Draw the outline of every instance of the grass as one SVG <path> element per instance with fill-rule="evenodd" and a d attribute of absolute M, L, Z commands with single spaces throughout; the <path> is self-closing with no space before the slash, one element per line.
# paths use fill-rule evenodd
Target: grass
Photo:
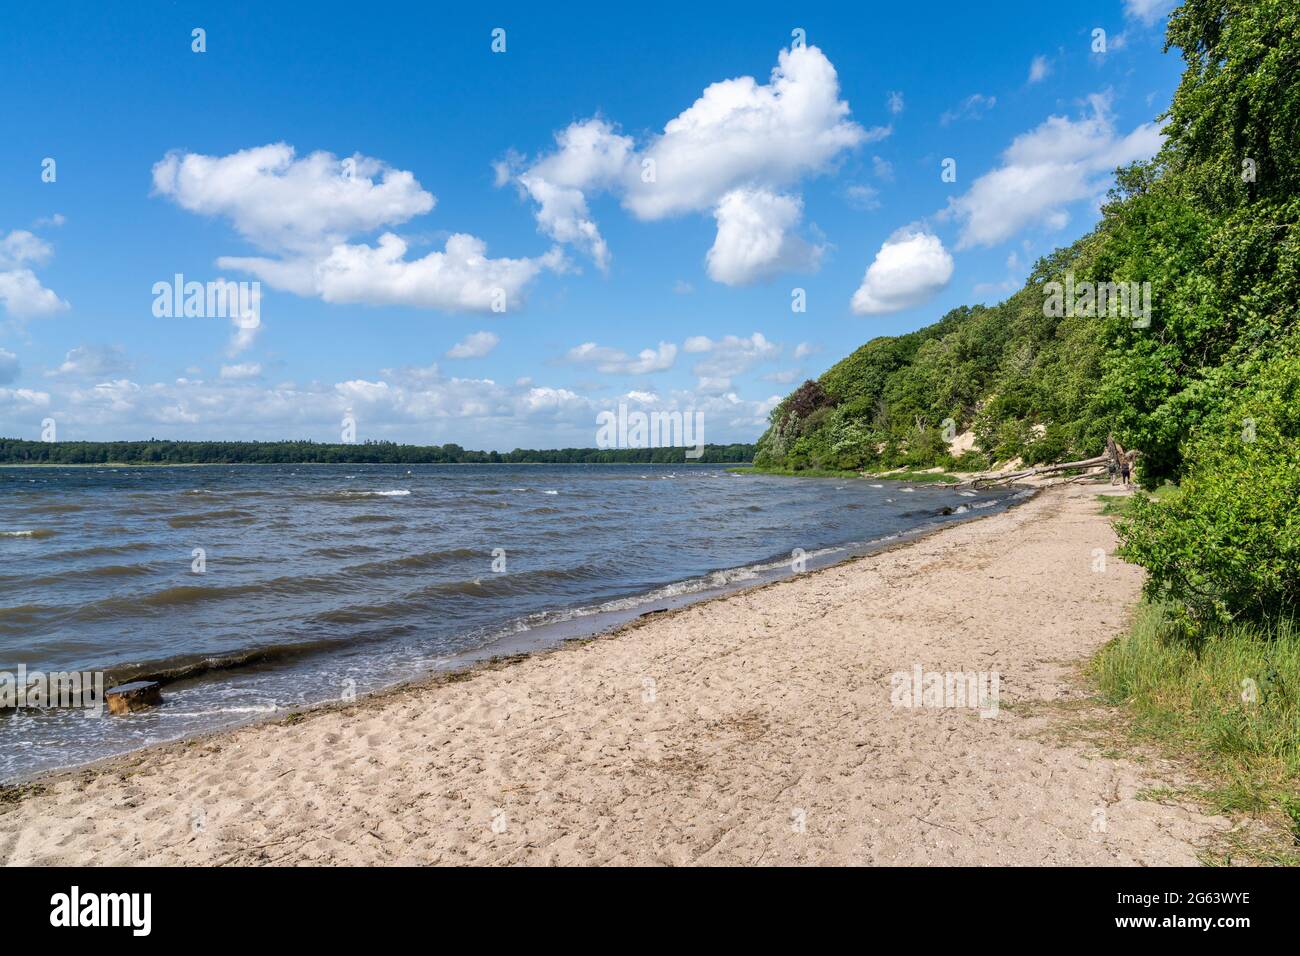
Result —
<path fill-rule="evenodd" d="M 941 472 L 919 472 L 909 471 L 872 474 L 851 470 L 817 469 L 797 469 L 762 467 L 735 467 L 726 469 L 732 473 L 742 474 L 749 473 L 784 476 L 834 478 L 865 478 L 913 483 L 956 483 L 961 480 L 958 476 Z"/>
<path fill-rule="evenodd" d="M 1098 497 L 1102 503 L 1102 515 L 1114 517 L 1126 517 L 1132 511 L 1137 495 L 1142 494 L 1157 501 L 1165 499 L 1178 491 L 1178 485 L 1167 482 L 1150 492 L 1137 491 L 1133 496 L 1123 496 L 1111 494 L 1099 494 Z M 1117 489 L 1123 487 L 1116 485 Z"/>
<path fill-rule="evenodd" d="M 751 473 L 768 475 L 831 478 L 858 478 L 862 477 L 859 472 L 850 470 L 805 469 L 767 468 L 752 467 L 738 467 L 726 469 L 731 473 L 742 474 Z"/>
<path fill-rule="evenodd" d="M 1245 813 L 1258 818 L 1279 837 L 1265 846 L 1248 841 L 1232 845 L 1225 862 L 1244 857 L 1253 862 L 1300 864 L 1300 626 L 1289 620 L 1271 629 L 1239 624 L 1201 632 L 1191 641 L 1171 637 L 1169 606 L 1144 602 L 1129 633 L 1108 644 L 1091 663 L 1091 670 L 1104 700 L 1123 707 L 1131 718 L 1128 731 L 1136 739 L 1155 743 L 1171 755 L 1187 759 L 1205 776 L 1207 784 L 1191 793 L 1219 814 Z"/>
<path fill-rule="evenodd" d="M 955 475 L 943 472 L 919 471 L 903 471 L 871 474 L 863 476 L 879 480 L 901 481 L 911 483 L 959 483 L 962 479 Z"/>

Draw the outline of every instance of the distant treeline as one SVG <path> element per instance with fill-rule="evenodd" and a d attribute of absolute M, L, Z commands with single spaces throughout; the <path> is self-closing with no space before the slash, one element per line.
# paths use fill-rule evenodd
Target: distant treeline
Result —
<path fill-rule="evenodd" d="M 456 444 L 421 446 L 374 440 L 358 444 L 323 444 L 310 441 L 246 442 L 165 441 L 156 440 L 121 442 L 45 442 L 0 438 L 0 464 L 264 464 L 337 463 L 419 464 L 438 463 L 737 463 L 753 461 L 754 444 L 705 445 L 701 458 L 685 459 L 685 452 L 695 450 L 681 447 L 626 449 L 571 448 L 546 450 L 518 449 L 507 453 L 467 450 Z"/>

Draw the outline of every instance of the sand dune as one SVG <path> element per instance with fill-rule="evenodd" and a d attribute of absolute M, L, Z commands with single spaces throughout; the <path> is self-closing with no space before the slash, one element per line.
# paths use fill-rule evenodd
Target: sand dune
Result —
<path fill-rule="evenodd" d="M 957 526 L 894 550 L 639 622 L 608 637 L 306 715 L 148 751 L 42 781 L 44 789 L 0 808 L 0 858 L 10 864 L 504 863 L 513 864 L 1189 864 L 1224 820 L 1136 798 L 1145 787 L 1176 782 L 1174 767 L 1109 759 L 1068 731 L 1080 719 L 1078 708 L 1055 705 L 1084 699 L 1073 666 L 1122 629 L 1142 582 L 1140 572 L 1110 555 L 1104 572 L 1094 571 L 1094 548 L 1111 554 L 1115 540 L 1090 488 L 1053 488 L 1013 511 Z M 986 720 L 970 707 L 898 707 L 891 703 L 892 674 L 923 671 L 999 673 L 999 714 Z"/>

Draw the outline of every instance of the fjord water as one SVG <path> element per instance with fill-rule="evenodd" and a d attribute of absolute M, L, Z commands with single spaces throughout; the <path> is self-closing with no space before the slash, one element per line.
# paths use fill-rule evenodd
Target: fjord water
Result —
<path fill-rule="evenodd" d="M 792 573 L 792 552 L 801 548 L 810 569 L 911 533 L 1007 507 L 1019 489 L 966 492 L 920 484 L 733 474 L 721 467 L 631 465 L 236 465 L 177 467 L 0 468 L 0 670 L 106 671 L 106 686 L 142 677 L 166 680 L 163 707 L 129 716 L 95 719 L 67 710 L 18 710 L 0 714 L 0 779 L 12 779 L 309 704 L 359 694 L 479 657 L 530 649 L 706 595 Z"/>

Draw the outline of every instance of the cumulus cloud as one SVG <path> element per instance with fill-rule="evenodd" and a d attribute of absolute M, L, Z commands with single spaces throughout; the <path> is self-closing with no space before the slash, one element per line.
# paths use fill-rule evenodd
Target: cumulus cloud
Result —
<path fill-rule="evenodd" d="M 557 241 L 577 245 L 586 250 L 600 269 L 608 268 L 609 250 L 589 212 L 584 191 L 611 188 L 627 178 L 632 170 L 634 148 L 632 138 L 616 133 L 611 125 L 603 119 L 595 118 L 582 122 L 574 123 L 556 135 L 557 149 L 517 176 L 519 185 L 537 204 L 536 218 L 541 231 Z"/>
<path fill-rule="evenodd" d="M 1045 55 L 1035 55 L 1031 62 L 1028 77 L 1028 83 L 1033 84 L 1041 81 L 1050 75 L 1051 69 L 1050 62 Z"/>
<path fill-rule="evenodd" d="M 453 441 L 475 448 L 552 447 L 595 447 L 597 413 L 617 405 L 618 397 L 596 397 L 573 389 L 523 380 L 506 385 L 487 378 L 445 376 L 434 366 L 392 369 L 335 382 L 267 384 L 254 377 L 236 375 L 204 382 L 192 379 L 148 383 L 121 377 L 92 384 L 55 377 L 51 391 L 0 387 L 0 407 L 16 422 L 30 421 L 29 435 L 45 415 L 76 422 L 80 435 L 90 439 L 144 438 L 153 435 L 175 438 L 208 438 L 217 431 L 231 439 L 274 439 L 309 436 L 328 441 L 337 440 L 341 416 L 350 411 L 357 423 L 357 439 L 377 438 L 424 443 Z M 647 391 L 628 392 L 630 399 L 664 411 L 696 409 L 706 414 L 708 442 L 753 441 L 761 432 L 775 399 L 745 400 L 732 393 L 713 395 L 687 390 L 658 393 Z"/>
<path fill-rule="evenodd" d="M 119 346 L 84 345 L 73 348 L 66 353 L 65 359 L 58 367 L 46 374 L 53 376 L 84 378 L 106 378 L 131 372 L 132 364 L 124 350 Z"/>
<path fill-rule="evenodd" d="M 715 242 L 706 255 L 707 274 L 716 281 L 728 285 L 746 285 L 788 271 L 811 271 L 816 269 L 825 248 L 808 243 L 791 233 L 802 217 L 802 203 L 800 199 L 759 189 L 737 189 L 723 196 L 714 212 L 718 227 Z"/>
<path fill-rule="evenodd" d="M 977 178 L 966 193 L 951 200 L 942 216 L 956 218 L 962 226 L 957 248 L 997 245 L 1029 226 L 1062 227 L 1068 220 L 1067 204 L 1104 193 L 1114 168 L 1155 154 L 1163 140 L 1156 123 L 1143 123 L 1125 136 L 1118 135 L 1109 111 L 1109 97 L 1099 93 L 1088 98 L 1088 113 L 1076 120 L 1053 115 L 1038 127 L 1017 137 L 1003 153 L 1001 166 Z"/>
<path fill-rule="evenodd" d="M 486 356 L 499 344 L 500 338 L 494 333 L 487 331 L 479 331 L 469 335 L 451 348 L 445 355 L 449 358 L 457 359 L 478 358 Z"/>
<path fill-rule="evenodd" d="M 563 258 L 558 251 L 533 259 L 489 259 L 484 241 L 468 234 L 452 234 L 443 249 L 415 259 L 407 259 L 408 241 L 387 230 L 374 245 L 355 241 L 358 236 L 405 222 L 434 208 L 436 198 L 422 187 L 412 174 L 359 154 L 342 159 L 322 150 L 297 159 L 293 146 L 280 143 L 243 150 L 221 157 L 171 152 L 153 167 L 154 191 L 193 213 L 227 218 L 242 237 L 270 256 L 222 256 L 217 261 L 219 267 L 246 271 L 274 288 L 335 303 L 398 305 L 454 311 L 508 311 L 522 301 L 525 286 L 544 269 L 562 267 Z M 231 347 L 235 353 L 251 344 L 252 335 L 237 336 Z"/>
<path fill-rule="evenodd" d="M 421 187 L 411 172 L 394 169 L 378 160 L 359 155 L 341 159 L 321 150 L 299 159 L 291 145 L 279 143 L 242 150 L 223 157 L 171 152 L 153 167 L 154 189 L 191 213 L 228 218 L 239 233 L 260 249 L 320 253 L 354 235 L 403 222 L 433 209 L 436 199 Z"/>
<path fill-rule="evenodd" d="M 886 240 L 867 269 L 862 282 L 850 301 L 853 312 L 860 315 L 891 313 L 922 304 L 948 284 L 953 272 L 953 259 L 936 235 L 913 227 L 906 227 Z"/>
<path fill-rule="evenodd" d="M 684 351 L 705 356 L 696 363 L 693 370 L 698 380 L 698 390 L 706 394 L 720 394 L 728 392 L 732 387 L 732 380 L 760 363 L 776 358 L 781 352 L 780 346 L 767 340 L 761 332 L 754 332 L 750 337 L 740 337 L 731 335 L 715 340 L 707 336 L 694 336 L 687 339 L 683 346 Z"/>
<path fill-rule="evenodd" d="M 675 363 L 678 348 L 674 343 L 660 342 L 657 349 L 645 348 L 634 357 L 619 349 L 599 345 L 593 342 L 587 342 L 570 349 L 564 358 L 569 363 L 594 365 L 598 371 L 607 374 L 627 374 L 638 375 L 669 370 Z"/>
<path fill-rule="evenodd" d="M 788 242 L 783 228 L 773 247 L 772 216 L 787 216 L 796 197 L 781 194 L 802 179 L 826 171 L 843 151 L 890 134 L 889 126 L 866 130 L 849 118 L 849 105 L 840 98 L 836 69 L 816 46 L 782 51 L 766 85 L 749 76 L 712 83 L 697 100 L 641 146 L 600 117 L 572 124 L 556 136 L 556 150 L 527 164 L 513 156 L 497 166 L 498 181 L 512 179 L 523 194 L 534 200 L 539 229 L 556 240 L 581 247 L 601 269 L 606 267 L 610 252 L 589 211 L 588 198 L 599 191 L 615 194 L 634 217 L 646 221 L 711 211 L 730 235 L 715 247 L 721 275 L 749 277 L 790 265 L 808 266 L 811 247 Z M 738 205 L 737 195 L 778 197 L 762 216 Z M 752 241 L 738 235 L 746 223 L 764 234 Z M 761 250 L 757 259 L 731 254 L 742 247 Z M 780 214 L 773 207 L 786 203 Z"/>
<path fill-rule="evenodd" d="M 0 305 L 10 314 L 20 319 L 54 313 L 69 308 L 69 304 L 41 283 L 31 267 L 44 264 L 52 257 L 53 249 L 48 243 L 26 230 L 14 230 L 0 238 Z"/>

